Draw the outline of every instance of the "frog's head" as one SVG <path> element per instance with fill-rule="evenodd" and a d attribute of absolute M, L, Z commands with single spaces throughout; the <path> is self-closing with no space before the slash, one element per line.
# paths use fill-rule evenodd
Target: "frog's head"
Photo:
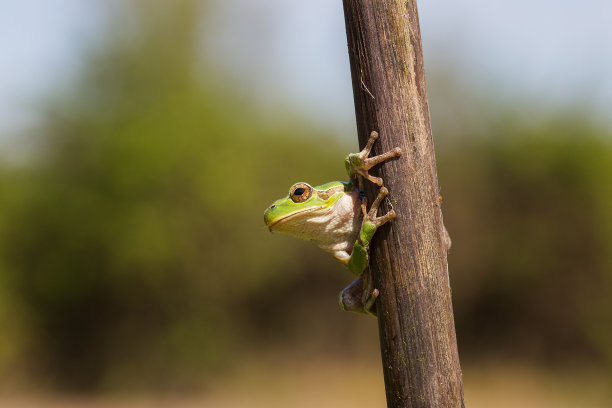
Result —
<path fill-rule="evenodd" d="M 290 188 L 288 196 L 275 201 L 271 206 L 267 208 L 264 214 L 264 220 L 270 231 L 275 231 L 287 233 L 302 238 L 309 239 L 312 232 L 312 225 L 308 228 L 308 221 L 318 217 L 327 215 L 333 212 L 333 207 L 345 193 L 346 184 L 341 182 L 332 182 L 319 186 L 313 187 L 306 183 L 301 182 L 295 184 Z"/>

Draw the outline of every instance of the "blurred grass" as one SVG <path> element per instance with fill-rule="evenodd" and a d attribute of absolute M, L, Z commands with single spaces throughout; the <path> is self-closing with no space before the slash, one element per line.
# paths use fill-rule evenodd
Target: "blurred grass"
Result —
<path fill-rule="evenodd" d="M 375 359 L 342 360 L 334 359 L 319 359 L 297 360 L 278 355 L 267 355 L 250 360 L 246 359 L 240 370 L 227 377 L 218 378 L 215 384 L 204 394 L 183 393 L 141 394 L 114 394 L 102 396 L 49 395 L 6 397 L 0 397 L 0 404 L 6 408 L 70 408 L 74 407 L 101 408 L 159 408 L 167 407 L 178 408 L 207 407 L 212 408 L 222 408 L 331 407 L 347 407 L 360 408 L 385 406 L 384 386 L 379 370 L 380 362 Z M 609 407 L 612 401 L 608 384 L 599 373 L 581 370 L 578 377 L 575 371 L 551 373 L 536 367 L 513 364 L 489 363 L 464 367 L 465 405 L 471 407 L 577 408 L 581 407 L 600 408 Z"/>
<path fill-rule="evenodd" d="M 340 312 L 335 295 L 352 278 L 342 266 L 310 244 L 269 234 L 262 223 L 262 211 L 299 179 L 316 184 L 344 178 L 343 155 L 357 147 L 339 144 L 338 138 L 280 107 L 273 116 L 198 53 L 200 25 L 215 17 L 214 8 L 190 1 L 166 4 L 134 1 L 121 10 L 105 41 L 85 56 L 85 68 L 71 89 L 61 91 L 47 102 L 42 127 L 26 137 L 33 147 L 25 161 L 0 160 L 0 361 L 1 389 L 144 393 L 209 391 L 219 404 L 234 386 L 239 399 L 257 389 L 268 404 L 272 385 L 257 380 L 281 378 L 288 383 L 283 402 L 303 393 L 298 383 L 331 384 L 330 402 L 351 392 L 346 383 L 380 384 L 375 320 Z M 612 373 L 612 202 L 612 132 L 587 120 L 584 112 L 541 117 L 535 122 L 514 115 L 509 107 L 493 112 L 482 107 L 476 121 L 471 117 L 436 136 L 445 221 L 453 239 L 449 260 L 460 353 L 466 367 L 466 386 L 487 401 L 509 391 L 515 395 L 530 382 L 547 384 L 575 365 L 603 374 L 592 381 L 595 388 Z M 516 366 L 494 365 L 491 375 L 468 377 L 488 359 L 515 361 Z M 367 401 L 370 389 L 364 384 L 354 398 Z M 273 351 L 287 360 L 274 365 L 267 354 Z M 537 390 L 529 389 L 537 402 L 546 400 Z M 433 123 L 446 121 L 433 110 Z"/>

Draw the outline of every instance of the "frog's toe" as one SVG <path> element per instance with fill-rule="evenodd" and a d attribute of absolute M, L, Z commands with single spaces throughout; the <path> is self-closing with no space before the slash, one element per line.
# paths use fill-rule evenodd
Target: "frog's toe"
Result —
<path fill-rule="evenodd" d="M 364 160 L 364 168 L 368 170 L 374 166 L 380 163 L 395 157 L 401 156 L 402 152 L 401 148 L 397 147 L 396 148 L 376 156 L 371 157 Z"/>
<path fill-rule="evenodd" d="M 382 186 L 383 184 L 383 179 L 379 177 L 373 176 L 366 172 L 366 178 L 371 182 L 379 186 Z"/>
<path fill-rule="evenodd" d="M 375 302 L 379 295 L 379 290 L 375 288 L 370 292 L 365 292 L 362 300 L 363 306 L 364 311 L 368 314 L 373 316 L 377 316 L 377 312 Z"/>
<path fill-rule="evenodd" d="M 396 214 L 394 210 L 392 209 L 384 215 L 380 217 L 376 217 L 372 222 L 379 227 L 383 225 L 393 219 L 396 218 Z"/>
<path fill-rule="evenodd" d="M 374 143 L 378 139 L 379 135 L 377 131 L 371 131 L 370 136 L 366 145 L 359 154 L 360 158 L 365 161 L 366 159 L 369 155 Z"/>
<path fill-rule="evenodd" d="M 367 203 L 365 197 L 363 200 L 361 206 L 364 218 L 364 221 L 369 223 L 376 229 L 391 220 L 396 218 L 396 214 L 393 209 L 389 210 L 386 214 L 379 217 L 377 215 L 378 210 L 380 205 L 382 201 L 388 194 L 388 189 L 383 186 L 379 191 L 378 195 L 372 204 L 368 212 L 367 207 Z"/>
<path fill-rule="evenodd" d="M 376 215 L 381 202 L 388 194 L 389 193 L 387 188 L 383 186 L 384 187 L 381 187 L 376 198 L 372 204 L 369 211 L 368 216 L 373 219 L 376 218 Z"/>

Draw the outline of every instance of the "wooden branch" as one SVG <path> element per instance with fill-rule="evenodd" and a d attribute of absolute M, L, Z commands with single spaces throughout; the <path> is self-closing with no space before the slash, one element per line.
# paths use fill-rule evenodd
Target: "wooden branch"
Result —
<path fill-rule="evenodd" d="M 398 217 L 376 234 L 372 246 L 372 270 L 374 282 L 380 293 L 376 306 L 378 315 L 381 350 L 388 407 L 463 407 L 462 378 L 457 349 L 447 265 L 447 248 L 441 211 L 424 71 L 416 1 L 378 0 L 343 0 L 358 131 L 360 146 L 364 146 L 372 129 L 381 133 L 374 154 L 390 150 L 398 145 L 403 151 L 401 158 L 382 164 L 378 171 L 390 192 L 389 196 Z M 375 197 L 375 188 L 371 186 L 367 194 L 370 201 Z M 382 208 L 380 214 L 389 209 Z"/>

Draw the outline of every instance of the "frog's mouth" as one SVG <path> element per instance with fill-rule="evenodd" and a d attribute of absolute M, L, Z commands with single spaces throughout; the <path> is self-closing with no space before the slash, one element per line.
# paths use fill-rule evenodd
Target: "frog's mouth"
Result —
<path fill-rule="evenodd" d="M 326 206 L 319 206 L 315 207 L 312 207 L 307 209 L 301 210 L 290 215 L 273 221 L 268 225 L 269 230 L 273 232 L 273 227 L 277 226 L 278 225 L 283 224 L 303 214 L 316 211 L 321 209 L 325 207 Z"/>

